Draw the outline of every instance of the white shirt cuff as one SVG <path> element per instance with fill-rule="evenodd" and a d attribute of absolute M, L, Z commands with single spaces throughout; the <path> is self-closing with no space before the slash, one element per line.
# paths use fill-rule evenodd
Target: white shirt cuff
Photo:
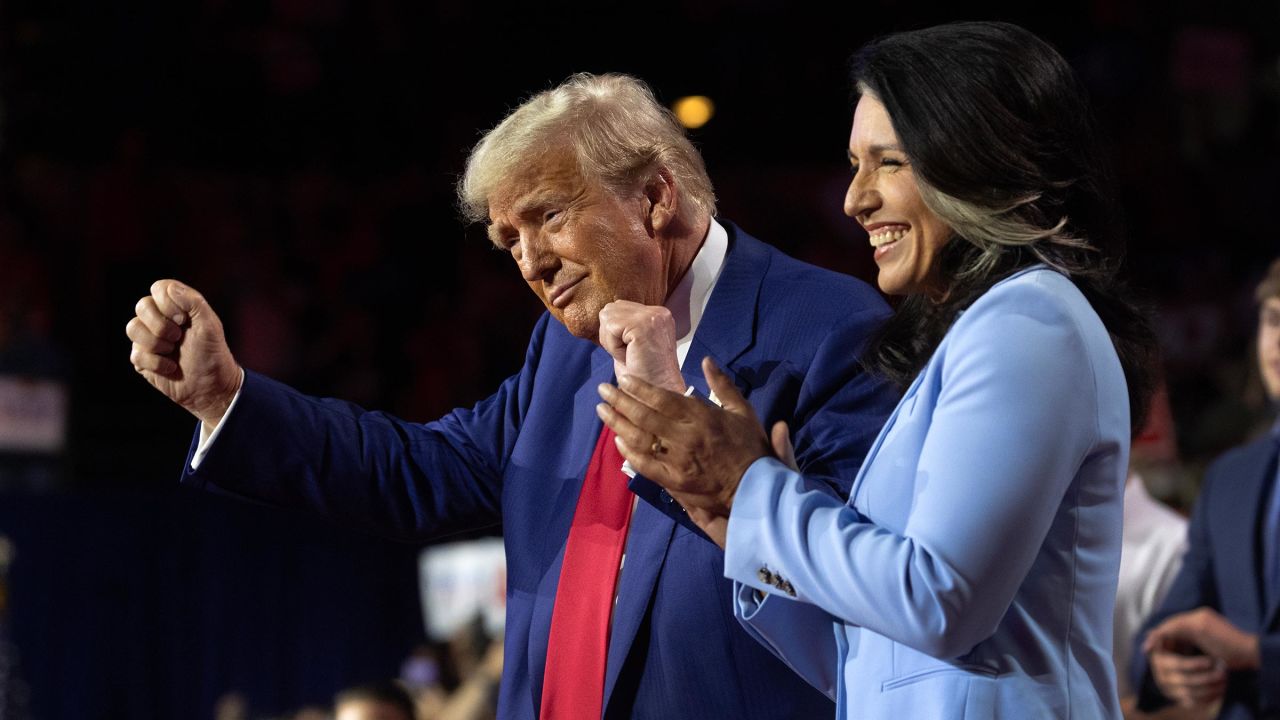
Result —
<path fill-rule="evenodd" d="M 227 409 L 218 423 L 211 431 L 205 423 L 200 422 L 200 439 L 190 464 L 191 470 L 196 470 L 210 450 L 235 407 L 244 386 L 244 371 L 242 368 L 240 386 Z"/>

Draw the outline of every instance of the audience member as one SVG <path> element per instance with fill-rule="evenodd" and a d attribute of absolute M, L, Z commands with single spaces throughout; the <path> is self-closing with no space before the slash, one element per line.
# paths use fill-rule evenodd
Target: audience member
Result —
<path fill-rule="evenodd" d="M 1221 702 L 1219 718 L 1238 720 L 1280 716 L 1280 480 L 1277 476 L 1277 452 L 1280 447 L 1280 428 L 1277 424 L 1267 435 L 1225 453 L 1209 467 L 1189 525 L 1187 557 L 1161 608 L 1147 624 L 1147 632 L 1133 666 L 1139 709 L 1150 710 L 1175 702 L 1184 707 L 1204 710 Z M 1257 336 L 1258 364 L 1270 401 L 1280 400 L 1280 260 L 1274 261 L 1255 293 L 1259 311 Z"/>
<path fill-rule="evenodd" d="M 387 681 L 360 685 L 340 692 L 335 699 L 335 720 L 418 720 L 413 699 L 407 690 L 395 682 Z"/>

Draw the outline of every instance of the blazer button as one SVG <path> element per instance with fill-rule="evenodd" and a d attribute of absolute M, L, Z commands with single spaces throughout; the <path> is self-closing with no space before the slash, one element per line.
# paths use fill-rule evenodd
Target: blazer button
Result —
<path fill-rule="evenodd" d="M 669 504 L 674 503 L 674 500 L 665 489 L 660 489 L 659 496 L 665 503 Z"/>

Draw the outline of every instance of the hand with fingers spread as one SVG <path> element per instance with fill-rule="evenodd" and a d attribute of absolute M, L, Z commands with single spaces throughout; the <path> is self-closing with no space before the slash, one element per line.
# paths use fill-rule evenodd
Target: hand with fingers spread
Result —
<path fill-rule="evenodd" d="M 1257 669 L 1260 664 L 1258 636 L 1242 631 L 1213 609 L 1202 607 L 1169 617 L 1150 631 L 1142 646 L 1150 658 L 1152 674 L 1161 692 L 1186 707 L 1207 704 L 1220 699 L 1225 691 L 1228 671 Z"/>
<path fill-rule="evenodd" d="M 683 392 L 686 387 L 679 367 L 676 352 L 676 333 L 675 322 L 670 311 L 663 306 L 652 306 L 625 300 L 616 300 L 603 307 L 599 314 L 599 340 L 601 345 L 614 359 L 616 377 L 627 375 L 643 380 L 652 385 L 676 392 Z"/>
<path fill-rule="evenodd" d="M 133 341 L 130 359 L 134 367 L 147 381 L 172 400 L 186 409 L 211 428 L 219 422 L 239 389 L 242 373 L 226 343 L 221 322 L 200 293 L 176 280 L 159 280 L 151 285 L 150 294 L 140 299 L 135 306 L 135 317 L 126 325 L 126 334 Z"/>
<path fill-rule="evenodd" d="M 600 393 L 605 402 L 597 406 L 602 421 L 616 432 L 619 451 L 640 474 L 664 487 L 689 513 L 691 518 L 723 547 L 725 525 L 737 487 L 745 470 L 758 458 L 771 455 L 770 444 L 753 409 L 710 358 L 704 358 L 702 366 L 710 388 L 724 404 L 718 409 L 699 400 L 660 388 L 627 374 L 619 378 L 619 387 L 600 385 Z"/>

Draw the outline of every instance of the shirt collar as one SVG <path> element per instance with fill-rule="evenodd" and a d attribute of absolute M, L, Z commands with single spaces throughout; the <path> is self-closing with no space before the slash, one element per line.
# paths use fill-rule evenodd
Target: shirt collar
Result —
<path fill-rule="evenodd" d="M 675 320 L 677 340 L 677 356 L 679 364 L 683 365 L 694 335 L 700 322 L 712 291 L 724 265 L 728 242 L 727 231 L 713 218 L 710 222 L 707 234 L 689 269 L 668 298 L 665 304 Z"/>

